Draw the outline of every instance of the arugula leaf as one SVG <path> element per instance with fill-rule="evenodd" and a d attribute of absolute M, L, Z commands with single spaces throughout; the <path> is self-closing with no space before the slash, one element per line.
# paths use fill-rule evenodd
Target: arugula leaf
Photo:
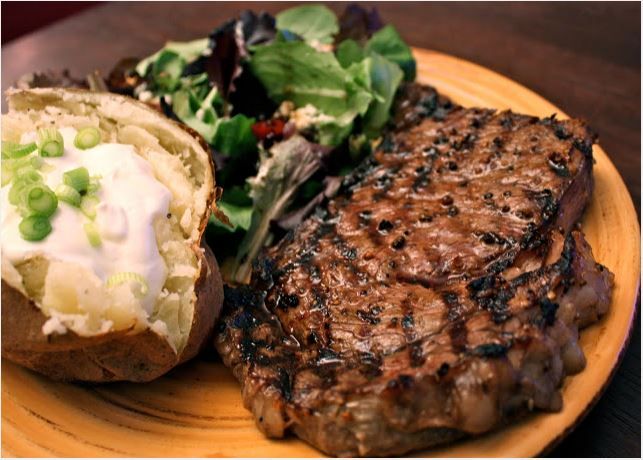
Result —
<path fill-rule="evenodd" d="M 280 13 L 276 17 L 276 26 L 278 30 L 291 32 L 301 37 L 308 43 L 320 43 L 325 44 L 332 43 L 334 35 L 339 31 L 339 27 L 336 16 L 330 9 L 323 5 L 317 4 L 304 5 L 288 9 Z"/>
<path fill-rule="evenodd" d="M 247 117 L 241 114 L 238 114 L 229 119 L 220 119 L 217 124 L 216 131 L 212 144 L 217 151 L 225 155 L 232 156 L 242 156 L 255 152 L 257 148 L 257 141 L 252 131 L 252 126 L 255 120 Z"/>
<path fill-rule="evenodd" d="M 415 79 L 416 71 L 416 63 L 410 48 L 402 39 L 396 30 L 392 25 L 388 25 L 373 34 L 373 35 L 367 43 L 365 49 L 367 53 L 375 52 L 395 63 L 399 65 L 404 72 L 405 80 L 412 81 Z"/>

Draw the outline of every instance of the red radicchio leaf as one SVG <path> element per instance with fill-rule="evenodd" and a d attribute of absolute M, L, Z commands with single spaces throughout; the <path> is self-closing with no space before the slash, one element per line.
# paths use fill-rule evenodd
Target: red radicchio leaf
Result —
<path fill-rule="evenodd" d="M 361 43 L 365 42 L 378 30 L 383 27 L 383 24 L 377 10 L 374 8 L 369 11 L 356 4 L 349 4 L 339 19 L 340 29 L 335 38 L 335 43 L 338 44 L 347 39 L 351 39 Z"/>
<path fill-rule="evenodd" d="M 235 91 L 235 81 L 243 72 L 242 60 L 248 55 L 247 47 L 269 42 L 274 38 L 276 31 L 274 18 L 266 13 L 256 14 L 250 11 L 243 11 L 238 20 L 231 20 L 214 30 L 210 36 L 210 42 L 211 54 L 206 58 L 205 68 L 211 82 L 216 85 L 224 99 L 228 100 L 231 93 Z"/>

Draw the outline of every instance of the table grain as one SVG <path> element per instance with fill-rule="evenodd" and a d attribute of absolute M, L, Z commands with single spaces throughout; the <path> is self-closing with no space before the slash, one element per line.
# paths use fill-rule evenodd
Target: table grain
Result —
<path fill-rule="evenodd" d="M 573 116 L 586 119 L 599 134 L 599 140 L 624 179 L 640 216 L 641 87 L 640 70 L 641 46 L 640 4 L 636 3 L 603 2 L 593 3 L 435 3 L 409 2 L 405 3 L 380 3 L 376 5 L 385 21 L 394 24 L 408 43 L 458 56 L 494 70 L 530 88 Z M 12 42 L 2 48 L 2 90 L 6 89 L 22 74 L 37 70 L 68 68 L 76 75 L 82 76 L 95 69 L 106 73 L 116 61 L 125 56 L 145 56 L 156 50 L 168 39 L 185 40 L 205 36 L 216 26 L 245 8 L 275 13 L 293 4 L 240 2 L 216 3 L 164 3 L 109 3 L 74 16 Z M 621 365 L 605 394 L 581 424 L 549 454 L 562 457 L 641 457 L 640 395 L 640 315 Z M 344 2 L 328 5 L 336 11 L 344 10 Z"/>

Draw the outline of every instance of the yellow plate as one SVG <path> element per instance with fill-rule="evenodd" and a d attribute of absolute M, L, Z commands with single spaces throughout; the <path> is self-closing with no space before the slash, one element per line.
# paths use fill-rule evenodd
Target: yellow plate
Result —
<path fill-rule="evenodd" d="M 242 405 L 239 385 L 221 363 L 201 358 L 150 384 L 77 385 L 55 383 L 7 362 L 2 362 L 2 452 L 4 456 L 174 456 L 179 457 L 230 456 L 237 457 L 318 456 L 319 452 L 293 437 L 278 441 L 268 440 L 256 429 L 252 418 Z M 583 332 L 581 342 L 587 357 L 587 368 L 580 374 L 566 380 L 563 391 L 564 409 L 559 413 L 535 415 L 504 430 L 442 448 L 421 452 L 421 456 L 498 456 L 525 457 L 537 455 L 565 435 L 592 405 L 607 384 L 627 343 L 633 319 L 639 283 L 640 249 L 638 220 L 630 196 L 619 174 L 602 149 L 594 148 L 596 187 L 591 205 L 584 219 L 583 226 L 597 259 L 616 274 L 611 310 L 603 320 Z M 417 49 L 419 81 L 432 85 L 455 101 L 466 106 L 492 107 L 541 116 L 562 112 L 541 97 L 516 83 L 489 70 L 465 61 L 439 53 Z"/>

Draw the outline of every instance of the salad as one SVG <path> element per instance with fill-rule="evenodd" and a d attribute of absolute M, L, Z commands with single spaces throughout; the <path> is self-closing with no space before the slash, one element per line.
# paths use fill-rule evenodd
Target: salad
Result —
<path fill-rule="evenodd" d="M 108 89 L 125 93 L 156 106 L 168 116 L 180 121 L 199 133 L 210 144 L 216 167 L 217 183 L 223 190 L 206 232 L 206 238 L 216 250 L 224 278 L 230 282 L 246 282 L 250 275 L 252 262 L 262 247 L 275 243 L 339 188 L 341 177 L 351 171 L 373 149 L 389 119 L 393 100 L 401 82 L 415 80 L 416 64 L 410 49 L 392 25 L 384 25 L 375 10 L 368 11 L 356 5 L 349 6 L 339 18 L 324 5 L 308 4 L 283 11 L 274 17 L 266 13 L 244 12 L 215 29 L 209 36 L 186 42 L 169 42 L 154 54 L 141 60 L 128 59 L 118 64 L 107 80 Z"/>

